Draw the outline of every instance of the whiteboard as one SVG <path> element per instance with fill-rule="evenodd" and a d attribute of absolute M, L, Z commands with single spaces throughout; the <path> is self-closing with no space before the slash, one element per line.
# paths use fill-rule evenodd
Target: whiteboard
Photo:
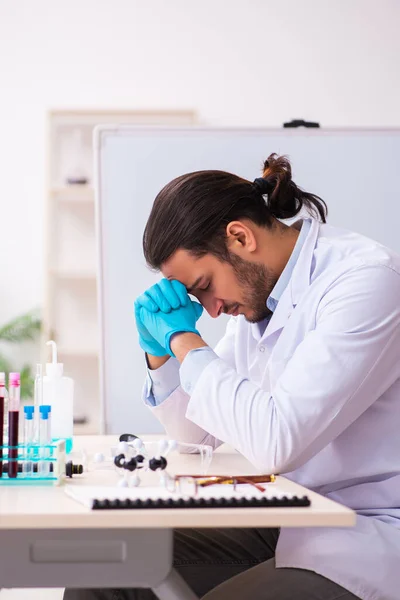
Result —
<path fill-rule="evenodd" d="M 292 162 L 294 181 L 305 190 L 319 195 L 328 203 L 328 223 L 357 231 L 373 238 L 400 252 L 400 194 L 397 174 L 400 162 L 400 130 L 307 130 L 120 126 L 98 126 L 95 131 L 96 209 L 99 275 L 98 291 L 101 341 L 100 355 L 102 428 L 106 433 L 156 433 L 162 431 L 161 426 L 141 401 L 141 391 L 146 371 L 143 353 L 138 344 L 133 312 L 133 300 L 161 277 L 146 267 L 142 251 L 142 235 L 153 202 L 160 189 L 172 179 L 187 172 L 206 169 L 226 170 L 252 180 L 260 175 L 263 162 L 270 153 L 287 154 Z M 215 320 L 204 314 L 199 322 L 199 331 L 212 347 L 223 334 L 226 324 L 225 315 Z"/>

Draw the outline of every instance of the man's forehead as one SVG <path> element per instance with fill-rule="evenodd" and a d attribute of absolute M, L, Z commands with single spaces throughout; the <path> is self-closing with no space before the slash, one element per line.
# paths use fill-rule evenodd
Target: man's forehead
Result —
<path fill-rule="evenodd" d="M 199 275 L 195 280 L 193 276 L 186 281 L 186 279 L 184 280 L 175 276 L 168 276 L 167 279 L 170 280 L 177 280 L 184 284 L 186 288 L 189 293 L 193 290 L 197 288 L 200 283 L 203 279 L 203 275 Z"/>
<path fill-rule="evenodd" d="M 192 275 L 195 269 L 202 267 L 202 258 L 195 257 L 185 250 L 179 249 L 161 266 L 162 272 L 167 279 L 179 279 L 188 275 Z"/>

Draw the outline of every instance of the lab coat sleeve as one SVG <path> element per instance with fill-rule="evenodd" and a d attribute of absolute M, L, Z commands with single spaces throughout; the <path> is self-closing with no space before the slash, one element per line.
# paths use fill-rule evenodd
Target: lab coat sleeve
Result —
<path fill-rule="evenodd" d="M 217 438 L 209 433 L 208 430 L 198 426 L 186 417 L 186 413 L 189 400 L 189 396 L 184 390 L 181 385 L 177 386 L 172 393 L 157 406 L 151 406 L 149 401 L 150 383 L 148 378 L 143 389 L 143 399 L 153 413 L 165 428 L 168 437 L 183 442 L 201 444 L 208 444 L 215 448 L 219 446 L 222 442 Z M 234 367 L 234 343 L 236 320 L 232 317 L 228 322 L 226 333 L 217 345 L 215 351 L 218 355 L 226 360 L 226 362 Z"/>
<path fill-rule="evenodd" d="M 292 471 L 308 461 L 338 436 L 379 398 L 400 376 L 400 275 L 386 266 L 362 266 L 339 277 L 327 290 L 318 305 L 315 327 L 300 341 L 269 394 L 241 376 L 222 359 L 215 360 L 204 369 L 191 395 L 186 415 L 191 421 L 225 442 L 233 445 L 257 467 L 264 472 L 283 473 Z"/>
<path fill-rule="evenodd" d="M 145 386 L 144 400 L 147 405 L 152 406 L 156 406 L 162 403 L 178 386 L 180 382 L 179 375 L 179 363 L 176 358 L 171 357 L 159 368 L 152 370 L 148 368 Z"/>

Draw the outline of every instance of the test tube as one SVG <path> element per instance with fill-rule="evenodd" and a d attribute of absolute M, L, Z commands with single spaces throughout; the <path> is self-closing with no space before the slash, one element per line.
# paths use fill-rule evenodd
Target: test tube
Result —
<path fill-rule="evenodd" d="M 39 437 L 39 408 L 43 403 L 43 383 L 42 368 L 42 364 L 38 363 L 36 366 L 36 372 L 34 384 L 34 405 L 35 409 L 34 420 L 34 441 L 38 443 Z"/>
<path fill-rule="evenodd" d="M 19 431 L 19 419 L 20 397 L 20 373 L 9 373 L 9 396 L 8 429 L 8 478 L 16 478 L 18 474 L 18 453 Z"/>
<path fill-rule="evenodd" d="M 39 426 L 40 457 L 47 459 L 50 457 L 50 448 L 42 447 L 51 444 L 51 405 L 41 405 L 39 408 L 40 413 Z M 50 461 L 46 460 L 39 460 L 38 467 L 38 475 L 43 477 L 49 476 L 50 470 Z"/>
<path fill-rule="evenodd" d="M 3 471 L 3 456 L 4 434 L 4 429 L 5 407 L 6 390 L 5 385 L 6 381 L 4 372 L 0 372 L 0 477 L 2 477 Z"/>
<path fill-rule="evenodd" d="M 22 471 L 24 475 L 28 476 L 32 476 L 33 472 L 33 463 L 32 461 L 34 437 L 34 406 L 28 405 L 24 407 L 24 435 L 25 455 L 22 466 Z"/>

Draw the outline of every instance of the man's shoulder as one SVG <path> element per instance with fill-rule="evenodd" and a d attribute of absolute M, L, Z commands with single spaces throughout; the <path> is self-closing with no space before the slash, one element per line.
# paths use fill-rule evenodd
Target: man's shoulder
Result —
<path fill-rule="evenodd" d="M 314 250 L 312 279 L 316 278 L 323 272 L 331 271 L 332 273 L 345 272 L 364 267 L 385 267 L 400 275 L 400 256 L 394 251 L 375 240 L 356 232 L 323 224 L 320 229 L 316 245 Z"/>

